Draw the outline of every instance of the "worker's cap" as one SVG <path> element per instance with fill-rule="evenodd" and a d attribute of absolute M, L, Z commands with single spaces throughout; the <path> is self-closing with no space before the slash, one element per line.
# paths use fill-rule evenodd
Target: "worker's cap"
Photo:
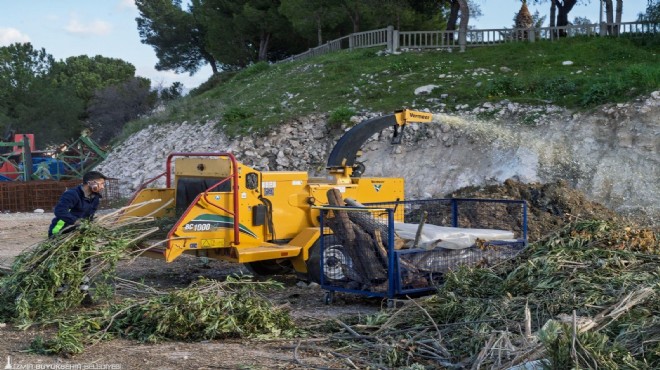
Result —
<path fill-rule="evenodd" d="M 87 182 L 101 179 L 105 180 L 108 178 L 100 172 L 96 171 L 90 171 L 86 173 L 85 173 L 83 177 L 83 183 L 87 183 Z"/>

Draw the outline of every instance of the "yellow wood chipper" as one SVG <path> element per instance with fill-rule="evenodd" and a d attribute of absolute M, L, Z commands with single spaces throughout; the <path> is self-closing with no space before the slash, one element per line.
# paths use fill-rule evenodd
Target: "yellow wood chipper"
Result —
<path fill-rule="evenodd" d="M 399 143 L 405 126 L 412 122 L 429 122 L 433 119 L 430 113 L 402 110 L 393 114 L 365 120 L 350 129 L 340 138 L 331 152 L 327 165 L 328 177 L 312 178 L 304 171 L 259 171 L 238 161 L 232 153 L 171 153 L 167 158 L 165 172 L 145 183 L 132 199 L 131 204 L 153 201 L 146 205 L 127 212 L 123 217 L 140 216 L 167 217 L 176 219 L 174 226 L 170 229 L 164 249 L 153 248 L 151 252 L 171 262 L 183 253 L 246 264 L 254 273 L 265 275 L 279 273 L 292 268 L 299 274 L 318 282 L 319 267 L 308 268 L 311 256 L 318 255 L 320 235 L 318 206 L 328 205 L 327 192 L 331 189 L 338 189 L 345 198 L 351 198 L 362 203 L 404 200 L 404 180 L 400 178 L 381 178 L 361 177 L 365 166 L 357 160 L 361 147 L 370 137 L 388 127 L 394 127 L 393 143 Z M 148 188 L 149 184 L 165 176 L 165 188 Z"/>

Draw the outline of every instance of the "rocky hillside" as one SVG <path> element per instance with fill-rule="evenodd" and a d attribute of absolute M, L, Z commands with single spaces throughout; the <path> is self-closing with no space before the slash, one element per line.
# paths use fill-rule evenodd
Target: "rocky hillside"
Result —
<path fill-rule="evenodd" d="M 412 124 L 405 132 L 402 146 L 390 146 L 391 130 L 386 130 L 370 139 L 364 146 L 362 159 L 366 166 L 365 176 L 399 176 L 405 178 L 407 198 L 439 197 L 468 186 L 480 187 L 502 183 L 508 179 L 529 183 L 547 183 L 559 181 L 583 192 L 589 199 L 603 204 L 624 215 L 635 215 L 645 223 L 657 224 L 660 214 L 660 90 L 627 104 L 606 105 L 589 112 L 573 112 L 550 106 L 525 106 L 511 102 L 485 103 L 478 107 L 464 107 L 458 115 L 434 111 L 434 122 L 430 124 Z M 323 175 L 328 154 L 345 129 L 330 129 L 325 115 L 317 114 L 287 122 L 266 135 L 256 135 L 231 139 L 215 128 L 219 125 L 214 121 L 199 123 L 183 122 L 160 126 L 151 126 L 135 134 L 113 150 L 99 168 L 104 173 L 120 180 L 121 192 L 127 196 L 143 182 L 163 172 L 167 155 L 172 152 L 203 152 L 226 151 L 234 153 L 238 160 L 261 170 L 307 170 L 313 175 Z M 361 114 L 352 118 L 353 124 L 366 118 L 391 112 Z"/>

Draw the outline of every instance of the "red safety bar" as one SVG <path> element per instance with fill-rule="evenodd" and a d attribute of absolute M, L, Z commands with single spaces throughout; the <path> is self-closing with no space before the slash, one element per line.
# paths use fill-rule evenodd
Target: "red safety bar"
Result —
<path fill-rule="evenodd" d="M 166 173 L 164 172 L 148 180 L 140 185 L 138 189 L 134 192 L 131 198 L 127 204 L 131 204 L 135 199 L 140 191 L 146 188 L 147 185 L 153 182 L 159 178 L 164 176 Z"/>
<path fill-rule="evenodd" d="M 234 209 L 233 213 L 223 209 L 226 213 L 233 214 L 234 222 L 233 221 L 234 236 L 234 245 L 240 245 L 239 236 L 239 202 L 238 193 L 239 189 L 238 184 L 238 170 L 237 172 L 238 163 L 234 155 L 227 152 L 212 153 L 214 152 L 205 152 L 203 153 L 172 153 L 168 156 L 166 164 L 166 187 L 171 188 L 171 169 L 172 159 L 175 157 L 198 157 L 203 156 L 228 157 L 231 162 L 231 172 L 230 177 L 223 179 L 209 188 L 203 193 L 197 195 L 193 202 L 189 206 L 173 227 L 168 234 L 168 239 L 170 239 L 175 230 L 179 227 L 182 221 L 202 195 L 206 198 L 209 191 L 231 178 L 233 181 L 232 188 Z"/>

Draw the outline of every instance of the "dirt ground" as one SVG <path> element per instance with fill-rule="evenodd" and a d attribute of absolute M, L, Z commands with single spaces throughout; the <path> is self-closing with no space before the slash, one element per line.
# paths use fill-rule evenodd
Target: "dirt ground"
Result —
<path fill-rule="evenodd" d="M 217 340 L 191 343 L 181 342 L 168 342 L 157 344 L 143 344 L 139 342 L 119 339 L 100 343 L 71 358 L 30 354 L 27 350 L 33 339 L 49 332 L 38 328 L 21 331 L 5 323 L 0 323 L 0 362 L 4 364 L 11 363 L 14 369 L 200 369 L 257 369 L 354 368 L 324 348 L 310 348 L 308 337 L 303 346 L 296 340 L 253 341 L 249 340 Z M 376 313 L 385 304 L 380 300 L 348 295 L 337 294 L 332 305 L 325 305 L 325 291 L 315 284 L 304 284 L 292 276 L 275 276 L 287 288 L 272 293 L 269 297 L 275 304 L 288 307 L 296 323 L 312 329 L 326 320 L 345 315 Z M 243 266 L 212 260 L 207 263 L 191 256 L 183 256 L 172 263 L 148 258 L 139 258 L 130 264 L 124 263 L 117 268 L 119 277 L 135 281 L 140 281 L 163 290 L 186 286 L 201 276 L 220 280 L 229 274 L 248 272 Z M 0 266 L 8 267 L 17 254 L 45 238 L 52 215 L 31 213 L 0 214 Z"/>

